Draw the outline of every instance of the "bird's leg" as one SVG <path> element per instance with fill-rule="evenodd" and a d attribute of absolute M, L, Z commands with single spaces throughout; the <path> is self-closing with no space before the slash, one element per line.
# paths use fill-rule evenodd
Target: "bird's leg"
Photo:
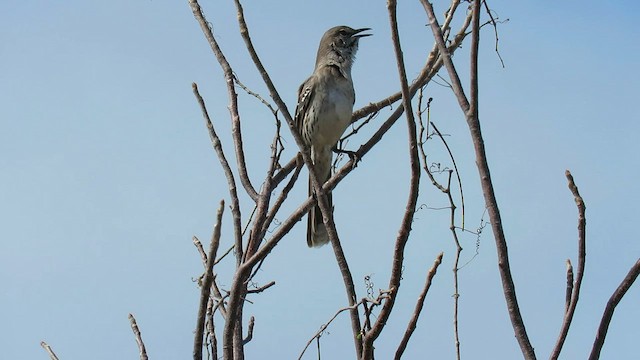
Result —
<path fill-rule="evenodd" d="M 334 153 L 339 154 L 347 154 L 349 158 L 353 161 L 353 167 L 355 168 L 360 160 L 360 158 L 357 153 L 358 152 L 343 149 L 342 146 L 342 141 L 339 141 L 336 145 L 332 150 Z"/>

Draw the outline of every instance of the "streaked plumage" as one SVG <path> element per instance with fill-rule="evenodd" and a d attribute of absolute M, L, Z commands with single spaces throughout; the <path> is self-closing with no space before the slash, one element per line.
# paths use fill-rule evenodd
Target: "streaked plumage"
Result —
<path fill-rule="evenodd" d="M 366 28 L 356 30 L 346 26 L 338 26 L 328 30 L 321 39 L 317 55 L 314 72 L 300 87 L 298 91 L 298 102 L 295 115 L 296 124 L 304 141 L 311 148 L 311 156 L 320 182 L 323 183 L 331 177 L 332 150 L 350 123 L 355 99 L 355 94 L 351 77 L 351 69 L 358 47 L 359 38 L 370 35 L 360 33 L 370 29 Z M 310 212 L 308 217 L 307 242 L 310 247 L 316 247 L 325 244 L 329 241 L 319 207 L 315 206 Z M 328 194 L 328 201 L 332 208 L 332 201 L 331 194 Z M 309 187 L 309 195 L 313 194 L 310 182 Z"/>

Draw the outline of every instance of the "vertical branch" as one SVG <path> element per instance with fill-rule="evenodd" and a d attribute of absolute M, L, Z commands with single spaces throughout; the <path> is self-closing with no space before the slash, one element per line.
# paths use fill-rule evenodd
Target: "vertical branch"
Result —
<path fill-rule="evenodd" d="M 492 182 L 483 141 L 478 113 L 478 69 L 477 60 L 480 27 L 479 23 L 480 11 L 480 0 L 473 0 L 472 5 L 472 12 L 471 70 L 471 93 L 472 97 L 471 104 L 465 95 L 457 72 L 445 45 L 441 29 L 439 25 L 432 6 L 427 0 L 421 0 L 429 19 L 432 31 L 452 83 L 452 87 L 459 104 L 465 115 L 474 145 L 476 156 L 476 162 L 481 181 L 481 185 L 490 218 L 496 244 L 496 249 L 498 257 L 498 266 L 508 311 L 515 335 L 525 359 L 536 359 L 535 351 L 528 337 L 519 307 L 514 284 L 510 269 L 507 244 L 502 225 L 499 209 Z"/>
<path fill-rule="evenodd" d="M 599 326 L 591 353 L 588 360 L 598 360 L 605 340 L 609 325 L 611 321 L 615 308 L 640 274 L 640 259 L 638 259 L 611 297 L 607 303 Z"/>
<path fill-rule="evenodd" d="M 147 355 L 145 346 L 141 336 L 141 332 L 140 331 L 136 321 L 133 315 L 129 313 L 128 318 L 130 322 L 132 330 L 135 336 L 136 342 L 138 346 L 140 354 L 140 360 L 148 360 L 148 356 Z"/>
<path fill-rule="evenodd" d="M 454 337 L 456 353 L 456 359 L 460 360 L 460 343 L 458 321 L 459 299 L 460 298 L 458 274 L 459 266 L 458 266 L 460 257 L 462 250 L 457 234 L 455 224 L 455 213 L 456 207 L 451 192 L 451 182 L 452 172 L 450 169 L 446 191 L 450 204 L 450 230 L 452 233 L 454 241 L 456 245 L 456 255 L 453 268 L 454 290 L 454 318 L 453 322 L 454 326 Z"/>
<path fill-rule="evenodd" d="M 584 275 L 586 256 L 586 219 L 585 215 L 586 207 L 572 176 L 568 169 L 565 174 L 568 181 L 568 186 L 574 197 L 578 211 L 578 261 L 576 277 L 571 293 L 571 297 L 563 321 L 557 341 L 550 355 L 550 360 L 556 360 L 559 356 L 567 336 L 579 298 L 582 280 Z"/>
<path fill-rule="evenodd" d="M 207 306 L 207 317 L 206 325 L 210 340 L 209 341 L 210 353 L 211 359 L 218 360 L 218 353 L 217 338 L 215 333 L 214 312 L 215 314 L 213 303 L 213 299 L 210 299 Z"/>
<path fill-rule="evenodd" d="M 405 247 L 411 230 L 411 225 L 415 212 L 417 201 L 420 179 L 420 164 L 418 154 L 418 146 L 416 126 L 411 103 L 412 96 L 409 89 L 399 35 L 396 13 L 397 1 L 393 0 L 387 0 L 387 6 L 399 77 L 405 114 L 407 120 L 409 157 L 411 174 L 410 179 L 410 188 L 405 211 L 395 244 L 392 264 L 391 275 L 389 282 L 389 297 L 383 305 L 379 315 L 371 330 L 364 335 L 362 359 L 373 359 L 373 343 L 384 327 L 391 313 L 400 286 Z"/>
<path fill-rule="evenodd" d="M 213 281 L 214 281 L 213 268 L 219 245 L 221 233 L 222 217 L 224 209 L 224 201 L 221 201 L 217 212 L 216 225 L 215 223 L 209 251 L 207 259 L 207 264 L 202 286 L 195 333 L 193 353 L 194 360 L 202 360 L 202 350 L 205 327 L 205 320 L 207 312 L 207 308 L 210 298 L 210 293 Z"/>
<path fill-rule="evenodd" d="M 432 280 L 436 274 L 438 266 L 440 265 L 443 257 L 443 253 L 440 253 L 435 260 L 433 265 L 428 271 L 425 285 L 418 298 L 412 317 L 408 323 L 407 328 L 395 354 L 395 360 L 400 360 L 405 350 L 409 340 L 416 328 L 417 322 L 423 307 L 426 296 L 432 282 Z"/>

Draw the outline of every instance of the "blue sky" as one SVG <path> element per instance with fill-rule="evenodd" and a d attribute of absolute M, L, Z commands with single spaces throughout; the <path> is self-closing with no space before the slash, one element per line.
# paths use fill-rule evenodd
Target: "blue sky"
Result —
<path fill-rule="evenodd" d="M 0 5 L 0 217 L 1 348 L 6 359 L 46 359 L 38 342 L 46 340 L 62 359 L 136 359 L 137 349 L 126 315 L 131 312 L 136 316 L 151 359 L 189 358 L 199 292 L 192 280 L 202 272 L 199 256 L 191 242 L 192 235 L 208 240 L 219 200 L 229 195 L 190 86 L 197 81 L 228 153 L 232 156 L 226 93 L 220 70 L 186 2 L 158 0 L 91 2 L 73 0 L 64 2 L 3 1 Z M 486 27 L 481 45 L 481 121 L 494 182 L 508 240 L 514 278 L 524 320 L 539 358 L 547 357 L 559 330 L 564 305 L 565 259 L 576 261 L 576 210 L 563 173 L 570 168 L 587 204 L 587 267 L 581 298 L 562 358 L 586 358 L 607 299 L 640 254 L 637 230 L 639 122 L 638 98 L 640 46 L 636 19 L 640 6 L 632 1 L 605 2 L 493 1 L 489 4 L 506 23 L 499 26 L 500 49 L 506 68 L 495 55 L 492 30 Z M 353 73 L 359 107 L 399 89 L 385 6 L 383 1 L 245 2 L 245 11 L 256 47 L 288 106 L 293 111 L 297 87 L 311 73 L 318 41 L 325 29 L 338 24 L 373 28 L 374 36 L 363 39 Z M 347 302 L 341 279 L 329 246 L 314 251 L 306 248 L 302 221 L 270 256 L 256 280 L 262 284 L 274 280 L 278 284 L 246 305 L 245 315 L 256 315 L 255 339 L 247 346 L 248 358 L 295 358 L 316 330 Z M 336 222 L 361 297 L 366 295 L 363 277 L 370 274 L 376 290 L 387 285 L 390 263 L 389 256 L 405 203 L 408 181 L 404 122 L 400 122 L 334 192 Z M 393 355 L 428 270 L 439 251 L 446 253 L 415 334 L 407 350 L 407 358 L 454 358 L 452 319 L 452 269 L 455 250 L 448 229 L 448 212 L 420 209 L 407 251 L 402 292 L 390 321 L 376 346 L 379 359 Z M 460 330 L 463 358 L 520 358 L 502 295 L 491 231 L 484 229 L 475 259 L 460 272 Z M 477 228 L 484 209 L 466 123 L 450 90 L 432 83 L 426 90 L 433 99 L 431 116 L 454 150 L 464 183 L 467 227 Z M 217 37 L 241 81 L 256 91 L 267 94 L 240 40 L 231 1 L 202 4 Z M 241 93 L 241 114 L 252 180 L 258 185 L 265 171 L 274 120 L 260 104 Z M 636 283 L 617 309 L 601 359 L 624 359 L 638 353 L 639 290 Z M 398 7 L 408 76 L 416 76 L 432 43 L 420 3 L 403 1 Z M 350 358 L 353 352 L 347 316 L 342 316 L 322 339 L 323 357 Z M 419 202 L 431 207 L 445 206 L 447 201 L 424 181 Z M 476 236 L 462 234 L 463 264 L 476 253 Z M 440 145 L 434 142 L 426 145 L 434 162 L 448 163 Z M 304 180 L 293 192 L 290 210 L 307 195 Z M 221 285 L 230 285 L 230 266 L 220 265 Z M 467 46 L 455 56 L 464 77 Z M 286 133 L 286 152 L 293 157 L 296 145 Z M 353 148 L 366 139 L 366 131 L 352 140 Z M 230 232 L 224 231 L 223 246 L 231 244 Z M 245 215 L 251 211 L 247 198 L 242 198 Z M 380 123 L 389 111 L 383 111 L 370 128 Z M 439 15 L 447 3 L 435 3 Z M 231 228 L 228 210 L 224 227 Z"/>

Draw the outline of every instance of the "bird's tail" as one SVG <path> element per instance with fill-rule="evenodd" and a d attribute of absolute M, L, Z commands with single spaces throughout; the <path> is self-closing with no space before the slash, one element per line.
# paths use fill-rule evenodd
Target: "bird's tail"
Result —
<path fill-rule="evenodd" d="M 318 205 L 315 205 L 310 211 L 308 215 L 307 238 L 307 243 L 309 247 L 319 247 L 329 242 L 329 238 L 323 219 L 322 213 Z M 325 183 L 331 176 L 331 161 L 332 157 L 331 152 L 325 153 L 315 153 L 312 149 L 312 156 L 319 179 L 321 185 Z M 326 194 L 330 211 L 333 211 L 332 197 L 331 193 Z M 313 187 L 310 179 L 309 182 L 309 196 L 314 195 Z"/>
<path fill-rule="evenodd" d="M 329 238 L 323 219 L 322 213 L 318 205 L 315 205 L 310 211 L 308 215 L 307 238 L 307 243 L 309 247 L 319 247 L 329 242 Z M 333 209 L 331 193 L 326 194 L 330 210 Z M 311 181 L 309 181 L 309 185 L 310 197 L 313 193 Z"/>

